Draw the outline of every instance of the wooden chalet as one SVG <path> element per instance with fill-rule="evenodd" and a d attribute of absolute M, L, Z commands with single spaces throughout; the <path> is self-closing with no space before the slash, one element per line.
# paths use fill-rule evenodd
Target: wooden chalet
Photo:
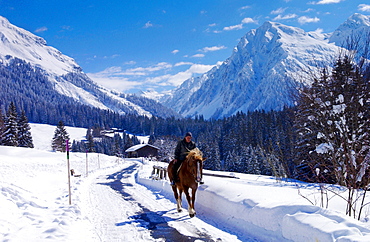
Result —
<path fill-rule="evenodd" d="M 148 144 L 138 144 L 140 145 L 136 145 L 129 148 L 125 151 L 127 155 L 128 158 L 145 157 L 157 157 L 159 148 L 155 146 Z"/>

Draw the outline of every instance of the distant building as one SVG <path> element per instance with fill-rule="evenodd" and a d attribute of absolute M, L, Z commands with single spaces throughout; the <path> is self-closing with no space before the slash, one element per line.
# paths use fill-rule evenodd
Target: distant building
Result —
<path fill-rule="evenodd" d="M 138 144 L 140 145 L 136 145 L 129 148 L 125 151 L 127 154 L 128 158 L 145 157 L 157 157 L 159 148 L 149 144 Z"/>

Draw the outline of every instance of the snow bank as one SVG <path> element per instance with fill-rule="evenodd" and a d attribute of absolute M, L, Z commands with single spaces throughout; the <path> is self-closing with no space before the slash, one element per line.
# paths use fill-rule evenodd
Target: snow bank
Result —
<path fill-rule="evenodd" d="M 237 174 L 240 179 L 205 176 L 205 184 L 200 186 L 197 193 L 196 203 L 197 217 L 225 230 L 232 231 L 237 235 L 239 239 L 243 240 L 243 235 L 248 234 L 254 236 L 259 240 L 270 241 L 370 241 L 370 231 L 365 224 L 351 218 L 340 212 L 310 205 L 308 201 L 298 194 L 297 184 L 286 182 L 278 182 L 271 177 L 242 174 Z M 152 164 L 148 162 L 137 177 L 137 182 L 152 189 L 158 191 L 166 196 L 174 197 L 168 181 L 157 181 L 149 178 Z M 306 186 L 299 189 L 312 193 L 313 186 Z M 345 207 L 344 201 L 332 199 L 331 203 L 341 203 Z M 183 206 L 187 207 L 185 196 L 183 196 Z M 215 172 L 207 171 L 207 173 L 217 174 L 222 172 Z"/>
<path fill-rule="evenodd" d="M 71 167 L 82 177 L 71 177 L 72 205 L 69 205 L 68 188 L 68 173 L 65 153 L 43 151 L 36 149 L 9 147 L 0 146 L 0 241 L 43 241 L 47 240 L 58 241 L 94 241 L 90 222 L 85 217 L 81 216 L 81 202 L 80 195 L 83 184 L 88 183 L 85 172 L 85 154 L 81 153 L 71 153 L 70 158 Z M 93 154 L 89 154 L 89 176 L 98 170 L 103 171 L 111 167 L 117 166 L 116 158 L 103 155 Z"/>

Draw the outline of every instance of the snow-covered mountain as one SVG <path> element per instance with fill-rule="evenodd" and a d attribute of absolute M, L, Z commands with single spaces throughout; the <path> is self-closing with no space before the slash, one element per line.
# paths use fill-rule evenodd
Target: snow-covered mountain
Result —
<path fill-rule="evenodd" d="M 161 114 L 172 116 L 177 114 L 171 110 L 152 100 L 147 100 L 145 108 L 136 102 L 137 98 L 128 99 L 126 95 L 113 92 L 96 84 L 83 72 L 81 67 L 70 57 L 64 55 L 56 49 L 47 45 L 44 39 L 33 34 L 12 24 L 5 18 L 0 16 L 0 64 L 6 66 L 10 64 L 16 58 L 31 64 L 35 68 L 40 69 L 43 75 L 47 77 L 52 84 L 55 91 L 61 94 L 74 99 L 76 102 L 98 108 L 107 110 L 111 110 L 122 114 L 129 113 L 150 116 L 158 116 L 158 110 L 164 110 Z M 145 103 L 141 97 L 140 103 Z"/>
<path fill-rule="evenodd" d="M 352 15 L 333 35 L 324 34 L 319 31 L 307 32 L 299 28 L 287 26 L 276 22 L 266 22 L 258 28 L 247 33 L 240 41 L 229 58 L 220 66 L 214 68 L 200 77 L 189 79 L 162 100 L 165 105 L 174 109 L 184 116 L 202 115 L 206 118 L 218 118 L 230 116 L 239 111 L 270 110 L 280 110 L 285 106 L 293 105 L 292 93 L 297 85 L 309 84 L 312 76 L 324 66 L 331 66 L 338 55 L 340 47 L 335 43 L 341 43 L 354 31 L 369 28 L 369 17 L 359 14 Z"/>
<path fill-rule="evenodd" d="M 346 47 L 347 36 L 348 37 L 354 34 L 357 38 L 356 34 L 357 35 L 363 36 L 369 31 L 370 27 L 370 16 L 366 16 L 361 14 L 356 13 L 351 16 L 334 31 L 330 37 L 329 41 L 334 43 L 339 46 L 343 46 Z"/>

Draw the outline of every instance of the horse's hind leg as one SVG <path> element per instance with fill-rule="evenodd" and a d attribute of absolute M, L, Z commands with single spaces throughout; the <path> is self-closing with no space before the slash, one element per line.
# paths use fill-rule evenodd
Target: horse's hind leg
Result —
<path fill-rule="evenodd" d="M 183 190 L 179 189 L 179 195 L 177 194 L 177 190 L 176 192 L 175 199 L 176 197 L 177 205 L 177 210 L 178 212 L 182 212 L 182 198 L 181 200 L 182 195 L 182 191 Z M 175 186 L 174 190 L 177 189 Z"/>

